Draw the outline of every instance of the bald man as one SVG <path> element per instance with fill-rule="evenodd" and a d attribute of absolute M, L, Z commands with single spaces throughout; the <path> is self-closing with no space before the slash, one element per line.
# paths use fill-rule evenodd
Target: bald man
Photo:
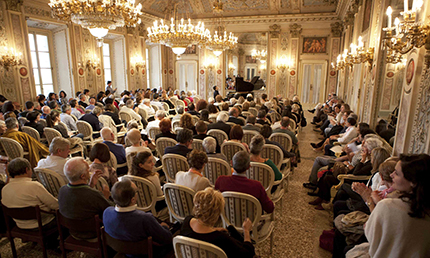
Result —
<path fill-rule="evenodd" d="M 133 152 L 141 152 L 145 151 L 150 152 L 152 151 L 147 147 L 147 142 L 145 142 L 142 140 L 140 131 L 137 129 L 131 129 L 127 134 L 128 141 L 129 140 L 132 144 L 132 146 L 126 148 L 125 150 L 127 155 Z"/>
<path fill-rule="evenodd" d="M 126 163 L 126 155 L 124 147 L 120 144 L 115 144 L 114 141 L 115 138 L 113 133 L 111 129 L 107 127 L 104 127 L 100 132 L 104 143 L 108 146 L 110 151 L 114 154 L 117 160 L 117 165 L 121 165 Z M 127 174 L 128 170 L 128 166 L 124 166 L 117 169 L 117 175 L 119 176 Z"/>
<path fill-rule="evenodd" d="M 47 115 L 49 115 L 51 111 L 51 108 L 48 106 L 43 106 L 42 108 L 42 112 L 43 112 L 40 118 L 42 119 L 46 119 Z"/>

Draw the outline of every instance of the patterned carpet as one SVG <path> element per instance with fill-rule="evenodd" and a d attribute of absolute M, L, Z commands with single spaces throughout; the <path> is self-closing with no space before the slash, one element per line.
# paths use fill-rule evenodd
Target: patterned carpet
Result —
<path fill-rule="evenodd" d="M 275 212 L 276 224 L 274 239 L 273 254 L 269 256 L 270 246 L 270 239 L 267 240 L 257 245 L 257 254 L 263 257 L 304 257 L 327 258 L 331 257 L 331 253 L 319 248 L 319 237 L 323 230 L 329 230 L 332 226 L 332 216 L 326 211 L 319 211 L 315 209 L 307 203 L 315 198 L 307 195 L 307 190 L 302 187 L 302 183 L 307 181 L 314 159 L 319 153 L 314 152 L 308 143 L 317 141 L 318 135 L 313 131 L 313 127 L 310 123 L 312 115 L 305 110 L 308 122 L 308 126 L 303 129 L 299 136 L 299 141 L 301 156 L 301 162 L 295 170 L 291 178 L 289 188 L 289 192 L 284 195 L 283 201 L 283 210 L 282 215 L 278 206 Z M 19 240 L 15 240 L 15 244 L 17 248 L 18 257 L 42 257 L 42 252 L 40 247 L 31 243 L 23 243 Z M 2 258 L 7 258 L 12 257 L 9 241 L 5 238 L 0 240 L 0 252 Z M 71 258 L 80 257 L 91 257 L 77 252 L 70 252 L 67 256 Z M 61 257 L 61 254 L 48 249 L 48 257 Z"/>

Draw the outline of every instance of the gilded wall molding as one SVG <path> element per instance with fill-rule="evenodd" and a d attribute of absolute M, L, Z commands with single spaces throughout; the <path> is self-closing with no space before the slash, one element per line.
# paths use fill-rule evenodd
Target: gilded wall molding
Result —
<path fill-rule="evenodd" d="M 24 10 L 25 14 L 31 14 L 37 16 L 47 17 L 51 18 L 51 12 L 46 10 L 29 6 L 24 6 Z"/>

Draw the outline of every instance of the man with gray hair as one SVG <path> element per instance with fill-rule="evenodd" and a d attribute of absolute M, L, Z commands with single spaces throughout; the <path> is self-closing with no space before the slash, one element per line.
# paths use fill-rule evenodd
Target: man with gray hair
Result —
<path fill-rule="evenodd" d="M 142 119 L 142 118 L 133 108 L 134 103 L 132 99 L 128 99 L 125 104 L 126 105 L 122 107 L 120 111 L 128 113 L 131 117 L 137 121 L 141 121 Z M 149 117 L 149 114 L 148 115 Z"/>
<path fill-rule="evenodd" d="M 162 119 L 166 117 L 166 112 L 163 110 L 158 110 L 155 114 L 155 120 L 149 122 L 146 128 L 147 133 L 149 133 L 149 129 L 155 127 L 159 128 L 159 124 Z"/>
<path fill-rule="evenodd" d="M 64 173 L 64 167 L 68 157 L 70 153 L 70 144 L 69 140 L 58 136 L 53 139 L 49 147 L 50 155 L 46 159 L 42 159 L 37 163 L 37 168 L 49 169 L 57 173 L 62 177 L 67 184 L 68 180 Z"/>
<path fill-rule="evenodd" d="M 229 117 L 228 122 L 232 122 L 233 123 L 241 125 L 239 126 L 244 126 L 244 124 L 243 120 L 239 119 L 239 109 L 236 107 L 232 107 L 229 112 Z"/>
<path fill-rule="evenodd" d="M 260 132 L 260 127 L 255 126 L 256 120 L 256 116 L 249 114 L 246 120 L 246 125 L 241 127 L 244 130 L 250 130 Z"/>
<path fill-rule="evenodd" d="M 75 121 L 71 115 L 71 106 L 68 104 L 63 104 L 61 107 L 62 112 L 60 115 L 61 122 L 63 122 L 67 127 L 69 131 L 76 131 L 78 130 Z"/>
<path fill-rule="evenodd" d="M 176 109 L 177 113 L 172 119 L 172 121 L 179 120 L 180 120 L 182 116 L 184 113 L 184 107 L 182 106 L 178 106 Z"/>
<path fill-rule="evenodd" d="M 216 153 L 217 143 L 215 138 L 211 137 L 206 137 L 205 139 L 204 137 L 202 144 L 205 151 L 209 159 L 210 158 L 218 158 L 228 162 L 228 161 L 225 155 L 221 153 Z"/>
<path fill-rule="evenodd" d="M 153 116 L 155 115 L 155 111 L 152 107 L 150 103 L 150 99 L 143 99 L 142 105 L 141 103 L 139 106 L 139 108 L 143 108 L 146 112 L 148 116 L 148 117 Z"/>
<path fill-rule="evenodd" d="M 9 183 L 5 185 L 2 191 L 2 197 L 1 201 L 3 205 L 9 208 L 19 208 L 39 206 L 41 210 L 48 211 L 58 209 L 59 205 L 57 199 L 50 194 L 42 184 L 37 181 L 32 181 L 32 169 L 30 163 L 24 158 L 19 157 L 14 159 L 8 164 L 7 169 L 8 175 L 10 179 Z M 38 223 L 36 219 L 32 220 L 15 220 L 18 227 L 22 229 L 38 229 Z M 44 228 L 55 228 L 56 224 L 55 217 L 49 214 L 41 213 L 41 217 Z"/>
<path fill-rule="evenodd" d="M 248 152 L 244 151 L 240 151 L 233 156 L 232 163 L 234 171 L 231 176 L 227 176 L 221 175 L 216 181 L 215 185 L 215 189 L 222 192 L 227 191 L 231 191 L 244 193 L 252 195 L 260 201 L 263 210 L 271 214 L 274 210 L 274 204 L 268 196 L 264 188 L 260 182 L 252 179 L 248 179 L 245 172 L 250 168 L 250 157 Z"/>
<path fill-rule="evenodd" d="M 216 120 L 217 122 L 208 125 L 208 131 L 212 129 L 218 129 L 223 131 L 228 135 L 229 135 L 231 127 L 230 125 L 226 124 L 229 118 L 228 114 L 224 112 L 220 112 Z"/>
<path fill-rule="evenodd" d="M 84 115 L 78 120 L 80 120 L 88 122 L 92 127 L 93 131 L 100 131 L 103 126 L 100 122 L 98 117 L 102 112 L 102 108 L 98 107 L 95 107 L 92 112 Z M 93 136 L 96 138 L 100 137 L 100 134 L 97 134 Z"/>
<path fill-rule="evenodd" d="M 114 155 L 117 161 L 117 164 L 120 165 L 127 163 L 125 150 L 123 145 L 114 143 L 115 137 L 112 131 L 109 127 L 104 127 L 100 132 L 102 139 L 103 139 L 103 143 L 107 145 L 109 149 Z M 125 174 L 129 171 L 127 166 L 122 166 L 124 167 L 118 167 L 117 170 L 117 175 L 120 176 Z"/>
<path fill-rule="evenodd" d="M 109 187 L 106 184 L 103 189 L 103 195 L 101 192 L 94 188 L 99 178 L 104 172 L 97 170 L 90 176 L 88 163 L 82 157 L 76 157 L 67 161 L 64 167 L 64 172 L 69 182 L 68 184 L 61 187 L 58 197 L 59 207 L 60 213 L 66 218 L 78 220 L 86 220 L 92 218 L 98 214 L 101 220 L 102 218 L 104 210 L 113 204 L 108 199 L 110 195 Z M 72 231 L 71 229 L 70 234 L 76 238 L 88 240 L 98 237 L 95 231 Z"/>

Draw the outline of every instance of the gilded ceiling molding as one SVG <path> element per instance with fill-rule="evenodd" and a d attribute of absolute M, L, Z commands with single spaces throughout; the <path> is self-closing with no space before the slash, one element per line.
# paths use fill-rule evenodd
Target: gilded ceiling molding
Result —
<path fill-rule="evenodd" d="M 330 25 L 331 27 L 332 36 L 335 37 L 341 37 L 343 30 L 343 25 L 339 22 L 335 22 Z"/>
<path fill-rule="evenodd" d="M 340 21 L 336 14 L 332 13 L 322 13 L 320 14 L 302 14 L 290 15 L 292 14 L 284 15 L 270 15 L 254 16 L 232 17 L 227 17 L 222 20 L 226 24 L 238 24 L 261 23 L 280 23 L 303 22 L 308 22 L 331 21 Z M 201 19 L 206 25 L 210 25 L 215 23 L 217 21 L 214 19 Z"/>
<path fill-rule="evenodd" d="M 6 4 L 6 9 L 9 10 L 19 12 L 22 4 L 23 4 L 23 0 L 5 0 Z"/>
<path fill-rule="evenodd" d="M 300 25 L 296 23 L 295 23 L 291 25 L 290 24 L 290 29 L 291 37 L 294 38 L 299 38 L 302 31 L 301 25 Z"/>
<path fill-rule="evenodd" d="M 51 12 L 46 10 L 29 6 L 24 6 L 24 10 L 25 14 L 31 14 L 37 16 L 47 17 L 51 18 Z"/>
<path fill-rule="evenodd" d="M 279 25 L 275 24 L 274 24 L 269 27 L 270 31 L 270 33 L 269 31 L 271 37 L 274 38 L 279 38 L 280 33 L 281 31 L 281 27 Z"/>
<path fill-rule="evenodd" d="M 353 26 L 354 24 L 355 14 L 353 12 L 349 11 L 348 11 L 343 21 L 346 26 L 350 26 L 349 25 Z"/>

